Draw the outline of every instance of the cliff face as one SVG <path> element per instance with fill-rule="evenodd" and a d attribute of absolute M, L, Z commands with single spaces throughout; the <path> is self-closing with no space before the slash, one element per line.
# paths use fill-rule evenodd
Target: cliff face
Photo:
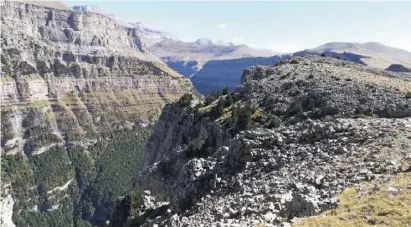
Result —
<path fill-rule="evenodd" d="M 6 2 L 2 7 L 2 53 L 1 57 L 2 71 L 2 111 L 14 117 L 8 119 L 11 127 L 7 133 L 9 138 L 1 140 L 7 148 L 18 146 L 8 151 L 15 153 L 22 149 L 23 139 L 21 135 L 24 130 L 22 124 L 28 113 L 39 112 L 37 119 L 47 116 L 45 120 L 53 130 L 49 133 L 59 134 L 64 139 L 71 140 L 119 127 L 124 126 L 127 121 L 133 124 L 139 121 L 149 120 L 150 116 L 154 119 L 163 104 L 177 98 L 191 88 L 189 82 L 160 63 L 154 56 L 147 52 L 138 35 L 139 30 L 122 27 L 109 18 L 98 14 L 82 13 L 35 6 L 35 5 Z M 71 123 L 66 128 L 62 125 L 70 119 Z M 28 114 L 32 117 L 37 118 L 32 114 Z"/>
<path fill-rule="evenodd" d="M 139 191 L 150 190 L 144 192 L 144 199 L 121 211 L 129 213 L 131 217 L 115 215 L 112 226 L 150 226 L 154 224 L 172 226 L 227 225 L 250 226 L 259 224 L 267 226 L 289 225 L 292 219 L 315 215 L 339 205 L 335 199 L 347 187 L 356 187 L 365 182 L 380 182 L 390 178 L 393 174 L 410 171 L 411 163 L 411 120 L 411 101 L 407 94 L 411 89 L 411 84 L 397 74 L 331 58 L 310 56 L 312 57 L 294 57 L 275 66 L 256 66 L 243 71 L 242 86 L 235 91 L 199 106 L 177 103 L 166 105 L 144 151 L 144 169 L 139 175 L 136 186 Z"/>
<path fill-rule="evenodd" d="M 110 150 L 111 142 L 121 134 L 123 140 L 116 145 L 121 147 L 124 141 L 141 144 L 145 142 L 134 139 L 146 136 L 147 126 L 157 118 L 164 104 L 179 98 L 183 94 L 193 92 L 190 81 L 171 70 L 148 51 L 141 38 L 139 28 L 128 28 L 118 24 L 111 18 L 97 14 L 76 12 L 41 6 L 6 1 L 1 4 L 1 139 L 2 167 L 3 181 L 12 183 L 7 189 L 15 201 L 13 215 L 26 214 L 13 219 L 19 226 L 27 226 L 31 215 L 37 215 L 36 210 L 61 212 L 72 213 L 66 210 L 68 205 L 76 207 L 76 199 L 95 182 L 101 172 L 98 168 L 109 168 L 103 163 L 97 164 L 105 149 Z M 80 219 L 93 220 L 100 218 L 97 211 L 109 206 L 116 198 L 107 196 L 103 199 L 86 202 L 97 212 L 79 213 Z M 77 166 L 73 154 L 82 161 L 93 163 L 88 171 Z M 43 219 L 33 225 L 52 225 L 51 219 L 45 218 L 51 212 L 46 212 Z M 122 147 L 117 149 L 119 155 L 124 149 L 138 156 L 140 150 Z M 58 208 L 58 204 L 65 198 L 63 191 L 71 191 L 68 201 Z M 42 163 L 52 160 L 53 169 L 48 172 Z M 112 156 L 111 161 L 118 164 L 128 160 L 120 160 L 118 156 Z M 91 154 L 97 142 L 100 154 Z M 85 174 L 90 178 L 88 183 L 81 182 Z M 109 217 L 111 211 L 105 211 L 103 216 Z M 35 195 L 35 199 L 27 202 L 28 197 Z M 55 188 L 67 184 L 62 190 Z M 21 168 L 27 170 L 26 175 L 22 172 Z M 111 193 L 114 197 L 122 194 Z M 60 195 L 52 194 L 61 191 Z M 39 207 L 34 210 L 30 206 Z"/>

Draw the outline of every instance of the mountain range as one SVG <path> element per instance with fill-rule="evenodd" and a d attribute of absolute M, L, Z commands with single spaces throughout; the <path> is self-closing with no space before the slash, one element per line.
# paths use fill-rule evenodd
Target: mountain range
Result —
<path fill-rule="evenodd" d="M 303 51 L 318 53 L 333 52 L 341 54 L 342 53 L 349 53 L 359 55 L 361 56 L 359 60 L 362 64 L 377 68 L 386 69 L 393 64 L 398 64 L 411 69 L 411 53 L 407 51 L 400 49 L 387 46 L 376 42 L 359 43 L 337 42 L 333 43 L 328 43 L 312 49 L 305 50 Z"/>
<path fill-rule="evenodd" d="M 201 93 L 206 95 L 213 91 L 220 90 L 227 85 L 232 91 L 240 84 L 241 72 L 246 68 L 255 65 L 272 65 L 280 61 L 294 56 L 317 55 L 324 55 L 336 57 L 372 67 L 403 73 L 404 77 L 410 78 L 411 60 L 411 53 L 407 51 L 391 47 L 378 43 L 373 42 L 365 43 L 352 43 L 346 42 L 332 43 L 328 43 L 315 48 L 304 50 L 289 54 L 273 54 L 272 52 L 264 50 L 256 50 L 245 45 L 223 46 L 212 43 L 206 44 L 199 44 L 195 42 L 184 42 L 176 40 L 165 40 L 154 45 L 150 48 L 154 54 L 160 58 L 171 68 L 183 75 L 190 78 L 195 86 Z"/>
<path fill-rule="evenodd" d="M 403 73 L 405 77 L 409 77 L 411 68 L 411 53 L 401 49 L 391 47 L 375 42 L 360 43 L 340 42 L 327 43 L 318 47 L 307 49 L 293 53 L 278 53 L 268 50 L 260 49 L 256 49 L 246 45 L 238 45 L 228 42 L 219 41 L 215 42 L 206 38 L 201 38 L 192 42 L 182 40 L 170 33 L 157 29 L 153 29 L 141 22 L 133 23 L 121 22 L 130 27 L 137 27 L 141 30 L 141 34 L 145 43 L 150 51 L 164 62 L 171 68 L 182 75 L 191 79 L 196 89 L 201 93 L 206 95 L 213 91 L 220 90 L 226 86 L 233 91 L 240 83 L 240 77 L 241 73 L 244 69 L 254 65 L 271 65 L 276 63 L 281 60 L 294 56 L 311 55 L 319 55 L 323 54 L 341 58 L 361 64 L 369 66 Z M 74 6 L 72 10 L 83 12 L 93 12 L 105 15 L 112 18 L 115 18 L 105 10 L 98 7 L 88 6 Z"/>
<path fill-rule="evenodd" d="M 309 223 L 318 221 L 317 226 L 345 226 L 352 220 L 355 225 L 406 226 L 409 222 L 411 154 L 411 107 L 410 53 L 376 43 L 332 43 L 290 54 L 278 54 L 241 45 L 202 38 L 192 42 L 184 41 L 173 35 L 140 22 L 131 23 L 122 21 L 101 8 L 88 6 L 69 7 L 60 1 L 1 1 L 1 8 L 1 92 L 1 170 L 0 225 L 5 227 L 48 226 L 76 227 L 167 226 L 284 226 L 297 225 L 296 218 Z M 305 219 L 318 214 L 319 219 Z"/>

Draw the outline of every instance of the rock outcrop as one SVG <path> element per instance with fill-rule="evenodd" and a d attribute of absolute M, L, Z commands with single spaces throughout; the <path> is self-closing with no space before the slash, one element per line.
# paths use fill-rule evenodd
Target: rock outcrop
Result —
<path fill-rule="evenodd" d="M 144 169 L 139 176 L 135 186 L 140 190 L 148 190 L 161 201 L 170 202 L 164 207 L 151 209 L 144 212 L 143 208 L 122 223 L 126 226 L 132 224 L 143 226 L 250 226 L 260 224 L 267 226 L 287 226 L 295 218 L 315 215 L 337 205 L 336 196 L 348 187 L 354 187 L 363 182 L 386 179 L 397 172 L 410 171 L 411 161 L 411 101 L 405 94 L 411 90 L 411 82 L 401 79 L 397 74 L 327 57 L 296 57 L 273 66 L 266 67 L 258 66 L 245 70 L 242 78 L 243 84 L 235 93 L 222 96 L 207 106 L 182 105 L 183 101 L 166 105 L 146 147 L 144 155 Z M 221 102 L 224 109 L 218 108 Z"/>
<path fill-rule="evenodd" d="M 398 64 L 393 64 L 389 66 L 386 70 L 394 72 L 400 72 L 411 73 L 411 69 L 407 68 L 402 65 Z"/>
<path fill-rule="evenodd" d="M 1 126 L 2 182 L 11 186 L 7 189 L 12 198 L 4 197 L 6 207 L 13 206 L 13 219 L 8 211 L 4 213 L 5 226 L 12 226 L 10 219 L 18 226 L 63 226 L 88 220 L 97 225 L 102 225 L 110 217 L 113 203 L 125 191 L 114 193 L 121 184 L 126 188 L 131 178 L 126 178 L 134 171 L 138 171 L 138 160 L 141 150 L 139 146 L 145 142 L 138 139 L 146 137 L 147 126 L 156 120 L 164 104 L 177 99 L 185 93 L 194 93 L 193 88 L 190 81 L 169 68 L 150 52 L 143 40 L 139 29 L 124 26 L 114 19 L 101 14 L 74 11 L 60 7 L 54 8 L 55 2 L 35 4 L 21 2 L 1 1 Z M 109 182 L 117 180 L 108 170 L 119 171 L 117 167 L 130 168 L 130 172 L 122 173 L 121 183 L 104 187 L 98 186 L 100 180 Z M 110 146 L 115 146 L 116 153 L 103 155 L 105 150 L 111 150 Z M 66 184 L 70 180 L 70 184 L 60 190 L 54 190 Z M 115 145 L 106 145 L 115 140 L 119 142 Z M 102 189 L 110 192 L 102 196 Z M 96 145 L 99 152 L 92 154 Z M 106 158 L 110 158 L 110 162 L 101 162 Z"/>

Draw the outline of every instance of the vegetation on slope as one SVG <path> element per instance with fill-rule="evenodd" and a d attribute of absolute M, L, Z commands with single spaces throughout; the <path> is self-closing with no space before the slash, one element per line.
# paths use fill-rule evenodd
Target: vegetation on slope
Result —
<path fill-rule="evenodd" d="M 109 133 L 104 136 L 107 138 L 87 147 L 75 146 L 67 148 L 56 146 L 41 154 L 26 157 L 22 156 L 2 155 L 2 180 L 11 182 L 15 201 L 13 221 L 18 226 L 89 226 L 88 221 L 99 226 L 103 226 L 106 220 L 110 218 L 116 200 L 120 197 L 126 195 L 140 169 L 141 157 L 145 142 L 152 130 L 148 128 L 138 128 Z M 67 184 L 67 188 L 59 189 Z"/>
<path fill-rule="evenodd" d="M 411 173 L 403 173 L 393 178 L 391 181 L 380 186 L 378 184 L 368 184 L 357 190 L 353 188 L 346 189 L 339 197 L 340 202 L 337 208 L 326 212 L 317 217 L 306 219 L 294 225 L 297 227 L 350 227 L 375 226 L 408 226 L 411 222 Z"/>

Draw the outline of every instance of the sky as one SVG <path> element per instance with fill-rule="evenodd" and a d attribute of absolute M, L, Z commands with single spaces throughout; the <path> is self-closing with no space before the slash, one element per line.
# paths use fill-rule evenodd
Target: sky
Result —
<path fill-rule="evenodd" d="M 284 2 L 271 1 L 259 2 L 207 1 L 203 2 L 193 1 L 167 2 L 148 1 L 66 1 L 70 6 L 77 5 L 95 5 L 103 8 L 120 19 L 130 22 L 140 21 L 151 26 L 171 33 L 185 41 L 194 41 L 199 38 L 208 38 L 215 41 L 220 40 L 237 44 L 245 44 L 256 48 L 269 49 L 280 52 L 292 52 L 304 49 L 316 47 L 329 42 L 379 42 L 386 45 L 411 51 L 411 1 L 405 2 L 299 2 L 292 1 Z"/>

